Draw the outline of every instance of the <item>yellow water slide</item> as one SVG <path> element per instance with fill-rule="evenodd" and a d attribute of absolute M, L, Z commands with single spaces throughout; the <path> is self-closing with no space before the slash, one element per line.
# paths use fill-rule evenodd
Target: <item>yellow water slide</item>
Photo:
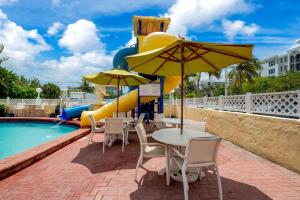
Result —
<path fill-rule="evenodd" d="M 113 102 L 106 104 L 102 107 L 99 109 L 92 111 L 84 111 L 81 116 L 81 123 L 80 121 L 81 127 L 91 126 L 90 125 L 90 121 L 88 117 L 89 114 L 92 114 L 96 120 L 99 120 L 105 118 L 112 117 L 114 111 L 115 113 L 116 111 L 117 106 L 117 102 L 115 99 Z M 136 89 L 124 95 L 119 98 L 119 112 L 127 112 L 137 107 L 138 105 L 138 93 L 137 89 Z M 180 79 L 180 77 L 166 77 L 164 80 L 164 94 L 168 94 L 169 93 L 176 88 L 179 83 Z M 157 97 L 141 97 L 141 103 L 143 104 L 151 101 L 155 99 Z"/>
<path fill-rule="evenodd" d="M 167 30 L 167 29 L 170 22 L 169 18 L 146 17 L 140 16 L 133 16 L 134 31 L 134 35 L 138 38 L 138 51 L 139 53 L 167 46 L 179 39 L 179 38 L 173 35 L 164 32 Z M 90 121 L 88 117 L 89 114 L 92 114 L 96 120 L 98 120 L 109 117 L 112 117 L 114 111 L 116 113 L 117 104 L 116 100 L 112 102 L 105 105 L 97 110 L 93 111 L 84 111 L 81 116 L 81 127 L 90 126 Z M 138 93 L 137 89 L 119 97 L 119 112 L 127 112 L 137 107 L 138 105 Z M 164 95 L 169 93 L 176 88 L 180 81 L 180 77 L 169 76 L 164 78 Z M 149 102 L 153 100 L 158 97 L 141 97 L 141 103 L 143 104 Z M 154 32 L 159 31 L 161 32 Z"/>

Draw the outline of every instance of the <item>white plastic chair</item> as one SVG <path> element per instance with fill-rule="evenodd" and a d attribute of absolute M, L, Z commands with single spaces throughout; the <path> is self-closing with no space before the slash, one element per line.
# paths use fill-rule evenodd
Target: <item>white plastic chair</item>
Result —
<path fill-rule="evenodd" d="M 113 112 L 113 118 L 122 118 L 126 118 L 126 113 L 124 112 L 118 112 L 118 117 L 117 117 L 117 113 L 115 112 Z"/>
<path fill-rule="evenodd" d="M 164 113 L 154 113 L 154 120 L 155 126 L 155 130 L 158 130 L 166 128 L 166 124 L 161 120 L 165 118 Z"/>
<path fill-rule="evenodd" d="M 122 152 L 124 152 L 125 136 L 125 130 L 123 124 L 123 119 L 119 118 L 108 118 L 106 119 L 105 120 L 105 129 L 104 133 L 103 150 L 103 154 L 105 151 L 105 147 L 107 144 L 107 140 L 108 142 L 109 137 L 115 136 L 122 135 Z"/>
<path fill-rule="evenodd" d="M 25 110 L 25 105 L 22 103 L 17 103 L 14 110 L 15 110 L 17 117 L 19 114 L 20 111 L 21 113 L 21 115 L 23 118 Z"/>
<path fill-rule="evenodd" d="M 138 123 L 135 128 L 138 134 L 139 139 L 140 143 L 140 154 L 137 162 L 136 169 L 135 180 L 137 179 L 138 169 L 141 165 L 142 167 L 143 158 L 164 157 L 165 157 L 166 153 L 167 153 L 166 149 L 164 145 L 159 143 L 151 143 L 147 142 L 147 138 L 153 136 L 150 134 L 147 135 L 144 127 L 142 123 Z"/>
<path fill-rule="evenodd" d="M 137 121 L 130 122 L 129 124 L 128 131 L 131 132 L 131 131 L 136 132 L 135 126 L 140 123 L 143 123 L 143 121 L 145 117 L 145 113 L 141 113 Z"/>
<path fill-rule="evenodd" d="M 176 148 L 170 147 L 171 151 L 175 152 L 175 156 L 171 154 L 172 158 L 175 162 L 181 169 L 182 176 L 184 189 L 184 200 L 188 200 L 188 192 L 189 188 L 188 183 L 186 172 L 189 167 L 196 168 L 209 167 L 209 169 L 212 169 L 217 176 L 219 193 L 219 199 L 222 200 L 223 198 L 222 192 L 221 181 L 219 173 L 216 159 L 219 145 L 221 141 L 221 137 L 217 136 L 212 137 L 202 138 L 193 138 L 189 141 L 185 151 L 185 155 L 182 155 Z"/>
<path fill-rule="evenodd" d="M 93 142 L 93 137 L 94 133 L 103 133 L 105 131 L 104 127 L 98 127 L 93 115 L 91 114 L 88 115 L 91 122 L 91 132 L 88 140 L 88 144 L 91 144 L 89 143 Z"/>

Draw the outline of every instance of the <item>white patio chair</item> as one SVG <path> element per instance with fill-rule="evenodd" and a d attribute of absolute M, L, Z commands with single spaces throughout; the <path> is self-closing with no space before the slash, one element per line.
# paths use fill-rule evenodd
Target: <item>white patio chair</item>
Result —
<path fill-rule="evenodd" d="M 118 118 L 126 118 L 126 113 L 124 112 L 118 112 Z M 115 112 L 113 112 L 113 118 L 117 118 L 117 113 Z"/>
<path fill-rule="evenodd" d="M 138 169 L 141 165 L 142 167 L 143 158 L 164 157 L 165 157 L 166 153 L 167 153 L 166 149 L 164 145 L 159 143 L 151 143 L 147 142 L 147 138 L 153 136 L 150 134 L 147 135 L 144 127 L 142 123 L 138 123 L 135 128 L 138 134 L 139 139 L 140 143 L 140 154 L 137 162 L 136 169 L 135 180 L 137 179 Z"/>
<path fill-rule="evenodd" d="M 161 120 L 165 118 L 164 113 L 154 113 L 154 122 L 155 130 L 158 130 L 166 128 L 166 124 Z"/>
<path fill-rule="evenodd" d="M 173 153 L 171 153 L 172 160 L 174 160 L 181 170 L 183 182 L 184 190 L 184 200 L 188 200 L 188 192 L 189 188 L 188 184 L 187 175 L 186 175 L 188 167 L 195 168 L 209 167 L 209 169 L 212 169 L 217 176 L 219 193 L 219 199 L 222 200 L 223 198 L 222 192 L 221 181 L 219 173 L 216 159 L 219 145 L 221 141 L 221 137 L 217 136 L 212 137 L 202 138 L 193 138 L 189 141 L 185 151 L 185 155 L 181 154 L 176 148 L 170 147 L 170 148 Z M 175 157 L 174 154 L 175 153 Z"/>
<path fill-rule="evenodd" d="M 203 131 L 204 133 L 206 126 L 206 122 L 202 121 L 186 120 L 186 125 L 185 123 L 184 128 L 195 130 L 199 131 Z"/>
<path fill-rule="evenodd" d="M 21 113 L 21 116 L 24 117 L 25 107 L 26 106 L 22 103 L 17 103 L 14 109 L 17 116 L 19 117 L 19 113 Z"/>
<path fill-rule="evenodd" d="M 93 115 L 91 114 L 88 115 L 91 122 L 91 132 L 89 136 L 88 143 L 89 145 L 92 141 L 93 143 L 93 137 L 94 133 L 103 133 L 105 130 L 103 126 L 101 127 L 98 126 L 96 121 L 95 120 Z"/>
<path fill-rule="evenodd" d="M 136 132 L 135 126 L 140 123 L 143 123 L 143 121 L 145 117 L 145 113 L 141 113 L 137 121 L 133 121 L 129 123 L 128 130 L 130 132 Z"/>
<path fill-rule="evenodd" d="M 103 150 L 103 154 L 105 151 L 105 147 L 107 144 L 108 139 L 110 139 L 110 137 L 116 137 L 119 135 L 123 136 L 122 137 L 122 152 L 124 152 L 125 136 L 125 130 L 123 124 L 123 119 L 117 118 L 108 118 L 106 119 L 105 120 L 105 129 L 104 133 Z"/>

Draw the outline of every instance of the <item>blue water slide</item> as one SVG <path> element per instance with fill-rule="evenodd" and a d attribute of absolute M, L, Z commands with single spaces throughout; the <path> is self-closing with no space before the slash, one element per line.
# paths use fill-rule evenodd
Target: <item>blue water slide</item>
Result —
<path fill-rule="evenodd" d="M 80 106 L 76 106 L 68 108 L 64 108 L 61 115 L 59 115 L 59 118 L 62 120 L 68 120 L 74 118 L 78 118 L 80 117 L 82 112 L 85 111 L 90 110 L 91 105 L 84 105 Z"/>
<path fill-rule="evenodd" d="M 123 48 L 116 53 L 113 59 L 113 67 L 116 68 L 120 68 L 126 70 L 128 70 L 128 65 L 126 60 L 125 57 L 128 56 L 138 53 L 137 50 L 137 46 L 135 45 L 132 46 Z"/>

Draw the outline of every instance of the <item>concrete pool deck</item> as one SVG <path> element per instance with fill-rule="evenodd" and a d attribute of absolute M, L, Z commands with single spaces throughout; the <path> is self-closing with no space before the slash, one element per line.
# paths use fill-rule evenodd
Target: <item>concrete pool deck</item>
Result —
<path fill-rule="evenodd" d="M 13 174 L 38 161 L 52 153 L 65 146 L 73 142 L 89 133 L 89 129 L 83 129 L 81 128 L 77 130 L 53 140 L 34 147 L 25 151 L 6 158 L 0 160 L 0 180 L 1 180 Z M 48 122 L 59 122 L 58 118 L 52 118 L 30 117 L 1 117 L 0 122 L 25 122 L 29 121 Z M 79 122 L 75 121 L 66 121 L 65 124 L 73 125 L 79 127 Z"/>
<path fill-rule="evenodd" d="M 96 134 L 95 143 L 87 145 L 88 137 L 84 137 L 62 148 L 50 155 L 32 165 L 5 179 L 0 182 L 0 200 L 11 200 L 20 199 L 25 200 L 29 199 L 44 200 L 46 199 L 59 200 L 63 199 L 68 200 L 107 200 L 111 199 L 120 200 L 130 199 L 137 200 L 150 200 L 163 199 L 168 200 L 183 199 L 183 190 L 182 183 L 172 181 L 169 187 L 165 185 L 165 177 L 157 175 L 157 171 L 163 166 L 165 162 L 163 158 L 159 158 L 144 160 L 143 168 L 140 168 L 138 176 L 138 183 L 134 179 L 136 162 L 139 155 L 139 144 L 136 136 L 133 132 L 130 136 L 130 144 L 125 147 L 125 152 L 121 153 L 121 143 L 116 143 L 102 155 L 102 148 L 103 134 Z M 222 141 L 218 158 L 223 189 L 224 199 L 237 200 L 268 200 L 272 199 L 293 200 L 300 200 L 300 175 L 225 141 Z M 190 184 L 189 196 L 191 200 L 196 199 L 217 199 L 217 185 L 215 175 L 207 173 L 207 176 L 200 181 Z"/>

